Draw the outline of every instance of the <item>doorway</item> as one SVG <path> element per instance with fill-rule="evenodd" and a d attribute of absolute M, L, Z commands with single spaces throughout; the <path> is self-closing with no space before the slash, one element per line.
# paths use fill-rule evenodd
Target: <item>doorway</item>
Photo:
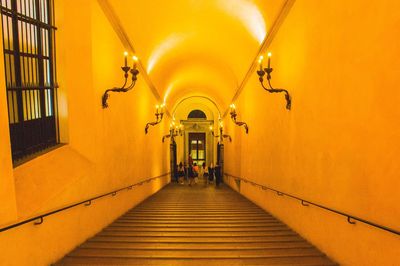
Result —
<path fill-rule="evenodd" d="M 191 156 L 193 160 L 193 164 L 196 163 L 200 166 L 201 165 L 206 162 L 206 134 L 204 133 L 189 133 L 189 153 Z"/>

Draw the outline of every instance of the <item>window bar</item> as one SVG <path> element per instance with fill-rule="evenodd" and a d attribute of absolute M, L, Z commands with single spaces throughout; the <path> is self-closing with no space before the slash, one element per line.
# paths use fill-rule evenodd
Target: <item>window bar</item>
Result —
<path fill-rule="evenodd" d="M 19 43 L 18 24 L 18 20 L 16 11 L 11 13 L 12 22 L 11 26 L 13 35 L 13 55 L 14 59 L 15 79 L 15 87 L 20 89 L 17 89 L 16 90 L 18 117 L 18 123 L 15 124 L 15 136 L 11 136 L 16 146 L 13 150 L 13 157 L 17 156 L 21 156 L 21 148 L 24 147 L 24 134 L 23 130 L 24 122 L 23 114 L 21 111 L 21 107 L 23 111 L 22 91 L 20 88 L 22 84 L 21 83 L 21 61 L 19 55 Z M 11 10 L 17 10 L 17 1 L 13 0 L 15 1 L 11 1 Z"/>

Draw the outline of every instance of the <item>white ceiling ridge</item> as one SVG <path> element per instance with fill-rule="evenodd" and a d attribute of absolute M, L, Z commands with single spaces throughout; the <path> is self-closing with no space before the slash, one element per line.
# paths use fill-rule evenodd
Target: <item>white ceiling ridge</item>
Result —
<path fill-rule="evenodd" d="M 108 0 L 97 0 L 100 6 L 115 32 L 119 38 L 125 48 L 132 53 L 135 54 L 135 49 L 126 32 L 115 12 Z M 163 100 L 155 86 L 151 80 L 141 62 L 140 57 L 139 58 L 138 67 L 141 75 L 144 79 L 146 83 L 155 97 L 159 103 L 163 103 Z M 167 116 L 171 117 L 170 113 L 166 106 L 165 111 Z"/>
<path fill-rule="evenodd" d="M 280 28 L 290 11 L 296 0 L 287 0 L 283 3 L 282 7 L 269 31 L 261 44 L 260 48 L 250 66 L 244 78 L 240 84 L 233 97 L 231 103 L 234 103 L 239 97 L 241 93 L 245 87 L 248 81 L 253 74 L 258 65 L 258 60 L 259 56 L 263 54 L 269 47 Z M 224 113 L 222 118 L 225 118 L 229 112 L 229 108 L 227 108 Z"/>

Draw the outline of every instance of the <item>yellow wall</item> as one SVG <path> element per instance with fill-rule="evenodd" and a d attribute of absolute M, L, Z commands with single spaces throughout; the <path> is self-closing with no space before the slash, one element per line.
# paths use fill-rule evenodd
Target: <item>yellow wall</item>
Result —
<path fill-rule="evenodd" d="M 12 173 L 12 168 L 11 151 L 9 131 L 8 120 L 8 116 L 6 95 L 6 91 L 7 90 L 3 89 L 0 94 L 0 108 L 4 108 L 0 112 L 0 197 L 1 201 L 0 214 L 0 224 L 17 219 L 16 218 L 16 207 L 15 192 L 14 181 Z M 0 88 L 5 88 L 4 64 L 0 62 Z M 1 54 L 3 50 L 3 42 L 1 42 L 0 47 Z M 2 33 L 0 31 L 0 36 Z"/>
<path fill-rule="evenodd" d="M 249 179 L 330 207 L 400 230 L 399 186 L 400 110 L 398 106 L 400 95 L 398 87 L 400 80 L 400 22 L 398 14 L 400 4 L 395 1 L 381 1 L 368 4 L 363 1 L 296 1 L 269 49 L 273 52 L 272 65 L 274 69 L 272 82 L 275 86 L 289 89 L 293 98 L 293 111 L 286 111 L 283 94 L 269 94 L 261 89 L 255 72 L 237 102 L 239 117 L 249 123 L 251 133 L 245 136 L 243 128 L 236 128 L 233 136 L 241 135 L 240 149 L 236 150 L 234 145 L 226 145 L 226 172 Z M 347 223 L 346 219 L 312 207 L 301 207 L 300 203 L 242 183 L 241 192 L 271 212 L 316 245 L 334 259 L 343 265 L 396 265 L 400 243 L 399 237 L 360 223 L 354 226 Z"/>
<path fill-rule="evenodd" d="M 15 207 L 19 219 L 29 217 L 132 184 L 144 179 L 168 173 L 168 146 L 161 143 L 162 134 L 168 132 L 168 126 L 163 124 L 150 128 L 149 134 L 144 135 L 144 125 L 154 118 L 154 105 L 158 102 L 140 75 L 137 84 L 133 90 L 127 93 L 111 94 L 108 109 L 102 109 L 101 96 L 106 89 L 121 85 L 123 74 L 120 67 L 123 63 L 123 54 L 124 48 L 95 0 L 85 1 L 56 0 L 57 50 L 57 70 L 60 89 L 60 115 L 62 140 L 69 140 L 66 145 L 17 167 L 12 171 L 6 112 L 5 95 L 1 94 L 0 114 L 1 132 L 1 177 L 0 199 L 2 203 L 0 222 L 2 227 L 15 221 Z M 0 265 L 47 265 L 55 261 L 126 211 L 159 189 L 169 181 L 169 175 L 128 192 L 120 192 L 117 197 L 110 197 L 94 202 L 91 207 L 80 207 L 49 217 L 40 227 L 29 224 L 0 234 Z"/>

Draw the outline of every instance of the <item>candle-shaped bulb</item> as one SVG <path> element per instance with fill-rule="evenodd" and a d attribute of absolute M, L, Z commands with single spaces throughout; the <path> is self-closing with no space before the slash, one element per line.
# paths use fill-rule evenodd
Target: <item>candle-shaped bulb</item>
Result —
<path fill-rule="evenodd" d="M 135 54 L 132 58 L 133 60 L 133 69 L 136 69 L 137 64 L 138 60 L 138 58 Z"/>
<path fill-rule="evenodd" d="M 124 59 L 125 67 L 127 67 L 128 66 L 127 61 L 128 52 L 126 50 L 124 53 Z"/>
<path fill-rule="evenodd" d="M 159 105 L 156 105 L 156 114 L 159 114 Z"/>
<path fill-rule="evenodd" d="M 272 53 L 270 52 L 268 52 L 268 68 L 270 68 L 270 64 Z"/>
<path fill-rule="evenodd" d="M 211 132 L 213 129 L 213 127 L 211 126 L 209 128 Z"/>
<path fill-rule="evenodd" d="M 235 107 L 236 109 L 235 104 L 232 103 L 230 106 L 231 111 L 230 109 L 231 113 L 235 113 Z"/>
<path fill-rule="evenodd" d="M 264 58 L 265 57 L 261 55 L 259 58 L 258 64 L 259 62 L 260 71 L 263 69 L 262 64 Z"/>

